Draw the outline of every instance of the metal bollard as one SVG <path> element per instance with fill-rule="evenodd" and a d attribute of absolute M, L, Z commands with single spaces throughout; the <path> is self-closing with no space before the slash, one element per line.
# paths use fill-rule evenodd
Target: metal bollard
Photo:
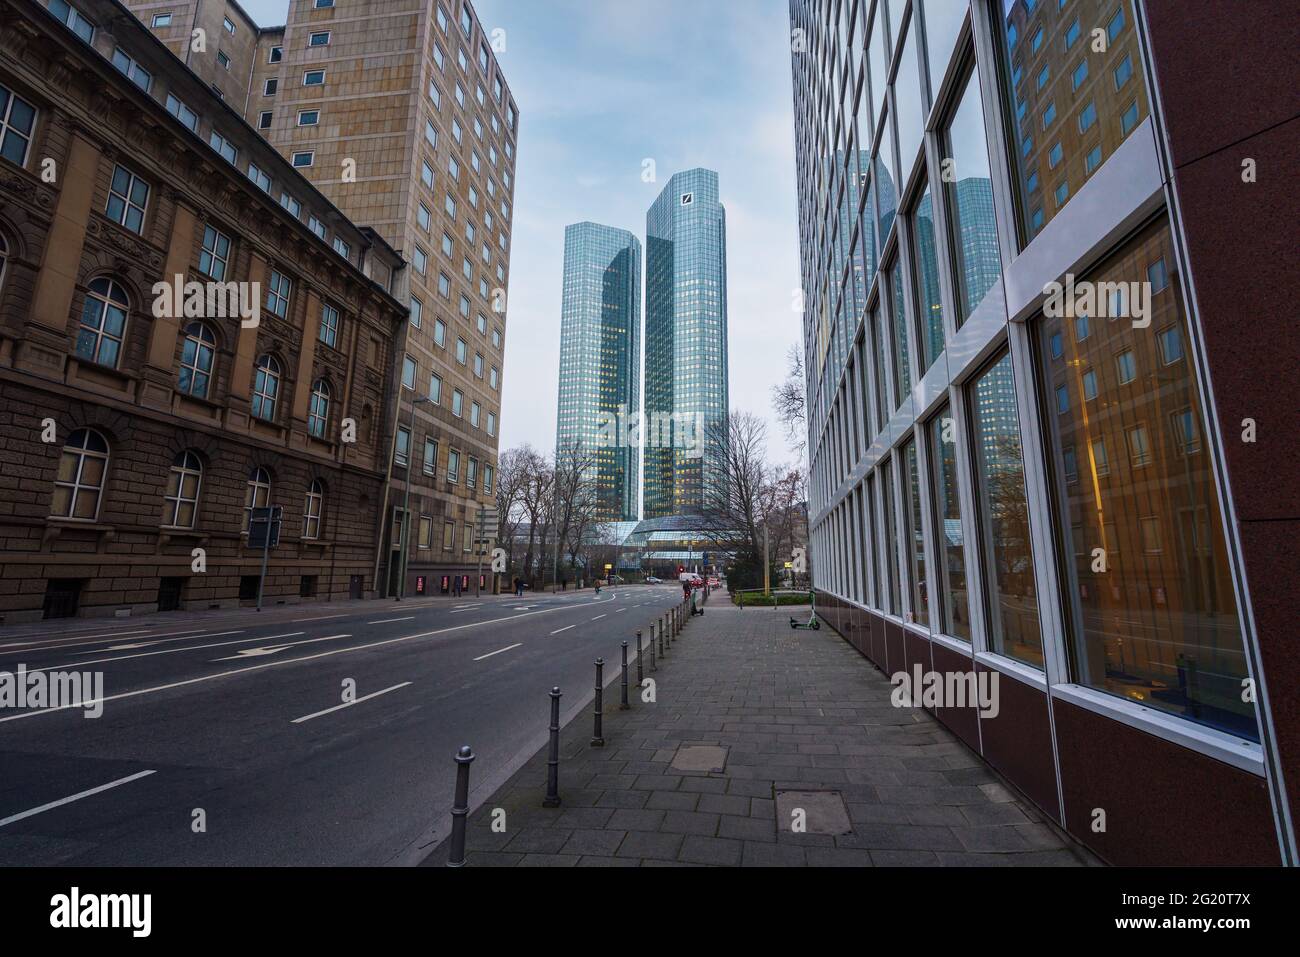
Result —
<path fill-rule="evenodd" d="M 662 633 L 658 630 L 657 623 L 652 623 L 652 634 L 658 642 L 658 655 L 661 659 L 664 655 L 663 639 Z"/>
<path fill-rule="evenodd" d="M 605 743 L 602 730 L 603 712 L 603 676 L 604 658 L 599 658 L 595 660 L 596 674 L 594 712 L 594 727 L 593 736 L 590 743 L 592 747 L 603 747 Z"/>
<path fill-rule="evenodd" d="M 548 759 L 547 792 L 543 802 L 543 807 L 552 808 L 560 806 L 561 800 L 558 791 L 559 739 L 560 726 L 559 722 L 560 700 L 562 693 L 557 685 L 550 693 L 551 702 L 549 754 Z"/>
<path fill-rule="evenodd" d="M 628 642 L 624 640 L 621 644 L 621 693 L 620 710 L 629 710 L 628 684 Z"/>
<path fill-rule="evenodd" d="M 651 631 L 649 647 L 651 668 L 651 672 L 657 672 L 657 660 L 655 648 L 655 643 L 653 629 Z"/>
<path fill-rule="evenodd" d="M 637 684 L 639 688 L 643 681 L 642 639 L 641 631 L 637 629 L 636 636 L 636 656 L 637 678 Z"/>
<path fill-rule="evenodd" d="M 451 845 L 447 867 L 462 867 L 465 863 L 466 828 L 468 811 L 469 777 L 470 764 L 474 761 L 475 757 L 470 747 L 466 745 L 461 747 L 455 758 L 457 773 L 453 805 L 451 810 L 452 818 Z"/>

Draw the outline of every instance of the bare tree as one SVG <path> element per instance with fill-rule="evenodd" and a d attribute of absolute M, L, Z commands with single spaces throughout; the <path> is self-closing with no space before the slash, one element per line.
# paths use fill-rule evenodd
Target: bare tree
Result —
<path fill-rule="evenodd" d="M 523 504 L 523 495 L 529 476 L 528 461 L 537 454 L 529 444 L 502 452 L 498 459 L 496 481 L 496 492 L 499 517 L 498 544 L 506 549 L 510 570 L 518 575 L 516 560 L 517 533 L 524 515 Z"/>
<path fill-rule="evenodd" d="M 787 377 L 771 388 L 771 400 L 774 413 L 785 429 L 786 438 L 802 459 L 807 446 L 806 381 L 804 359 L 800 346 L 796 343 L 790 346 L 787 353 Z"/>
<path fill-rule="evenodd" d="M 717 545 L 733 554 L 733 560 L 740 562 L 762 561 L 762 526 L 769 507 L 770 492 L 766 459 L 766 424 L 756 414 L 734 409 L 726 419 L 710 429 L 709 441 L 719 452 L 719 467 L 706 485 L 702 523 Z"/>

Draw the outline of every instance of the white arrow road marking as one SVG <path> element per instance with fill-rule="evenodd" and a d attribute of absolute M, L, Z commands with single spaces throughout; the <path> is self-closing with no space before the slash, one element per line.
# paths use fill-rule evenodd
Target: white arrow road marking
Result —
<path fill-rule="evenodd" d="M 276 646 L 264 646 L 238 651 L 236 655 L 212 660 L 214 662 L 241 660 L 247 658 L 266 656 L 289 648 L 317 642 L 351 637 L 350 633 L 318 638 Z"/>
<path fill-rule="evenodd" d="M 522 646 L 522 643 L 517 643 L 498 650 L 478 657 L 473 659 L 474 663 L 485 659 Z"/>
<path fill-rule="evenodd" d="M 5 818 L 0 819 L 0 827 L 4 826 L 93 795 L 156 773 L 156 770 L 146 770 L 84 791 Z"/>
<path fill-rule="evenodd" d="M 550 633 L 551 636 L 568 630 L 576 627 L 576 624 L 572 624 L 555 630 Z"/>
<path fill-rule="evenodd" d="M 373 625 L 397 622 L 410 620 L 414 620 L 416 616 L 408 616 L 406 617 L 402 617 L 368 622 L 368 624 Z"/>
<path fill-rule="evenodd" d="M 357 705 L 363 702 L 408 686 L 412 683 L 408 681 L 370 694 L 342 704 L 311 714 L 294 719 L 290 723 L 299 723 Z"/>
<path fill-rule="evenodd" d="M 191 628 L 182 631 L 158 632 L 134 632 L 101 636 L 96 640 L 82 640 L 64 643 L 65 639 L 51 639 L 39 642 L 20 642 L 0 647 L 4 648 L 28 646 L 27 652 L 43 651 L 47 649 L 56 651 L 80 647 L 86 645 L 99 645 L 118 638 L 133 638 L 137 641 L 172 640 L 184 640 L 188 638 L 208 636 L 208 628 Z M 82 653 L 99 653 L 103 648 L 96 648 Z M 237 632 L 222 632 L 225 634 Z"/>
<path fill-rule="evenodd" d="M 304 631 L 277 636 L 253 637 L 225 642 L 160 650 L 131 655 L 121 655 L 116 657 L 86 660 L 68 664 L 27 669 L 28 673 L 43 671 L 53 671 L 79 668 L 92 664 L 105 663 L 159 655 L 186 652 L 246 643 L 250 641 L 271 641 L 305 634 Z M 235 634 L 240 632 L 217 633 L 219 634 Z"/>

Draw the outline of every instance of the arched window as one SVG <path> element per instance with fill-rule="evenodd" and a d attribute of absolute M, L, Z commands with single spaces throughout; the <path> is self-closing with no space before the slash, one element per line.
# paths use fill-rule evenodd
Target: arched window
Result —
<path fill-rule="evenodd" d="M 56 479 L 50 516 L 88 521 L 97 519 L 109 458 L 109 444 L 99 433 L 88 429 L 78 429 L 71 434 L 64 446 Z"/>
<path fill-rule="evenodd" d="M 75 353 L 80 357 L 94 363 L 116 368 L 123 343 L 128 310 L 128 299 L 124 290 L 118 283 L 106 278 L 99 278 L 91 282 L 85 299 Z"/>
<path fill-rule="evenodd" d="M 197 455 L 190 451 L 183 451 L 176 456 L 171 467 L 165 500 L 162 524 L 165 528 L 194 529 L 202 477 L 202 465 Z"/>
<path fill-rule="evenodd" d="M 274 420 L 280 381 L 280 365 L 272 355 L 264 355 L 258 359 L 252 401 L 252 415 L 269 421 Z"/>
<path fill-rule="evenodd" d="M 250 472 L 246 489 L 245 511 L 243 529 L 246 533 L 249 529 L 254 508 L 264 508 L 269 505 L 271 493 L 271 482 L 269 474 L 264 468 L 256 467 Z"/>
<path fill-rule="evenodd" d="M 204 399 L 208 398 L 213 370 L 216 345 L 215 334 L 202 322 L 191 322 L 185 328 L 185 337 L 178 381 L 178 388 L 182 393 Z"/>
<path fill-rule="evenodd" d="M 314 382 L 309 408 L 309 414 L 307 423 L 309 434 L 319 438 L 325 438 L 328 421 L 331 392 L 328 384 L 323 378 Z"/>
<path fill-rule="evenodd" d="M 320 480 L 313 480 L 307 491 L 304 506 L 304 516 L 303 539 L 315 539 L 319 538 L 323 511 L 324 487 Z"/>

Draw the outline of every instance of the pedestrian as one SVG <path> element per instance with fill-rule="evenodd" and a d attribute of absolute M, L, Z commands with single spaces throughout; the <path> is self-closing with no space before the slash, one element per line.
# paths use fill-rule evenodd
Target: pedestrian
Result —
<path fill-rule="evenodd" d="M 684 600 L 689 600 L 691 593 L 691 584 L 689 579 L 683 579 L 682 584 L 684 596 Z"/>

